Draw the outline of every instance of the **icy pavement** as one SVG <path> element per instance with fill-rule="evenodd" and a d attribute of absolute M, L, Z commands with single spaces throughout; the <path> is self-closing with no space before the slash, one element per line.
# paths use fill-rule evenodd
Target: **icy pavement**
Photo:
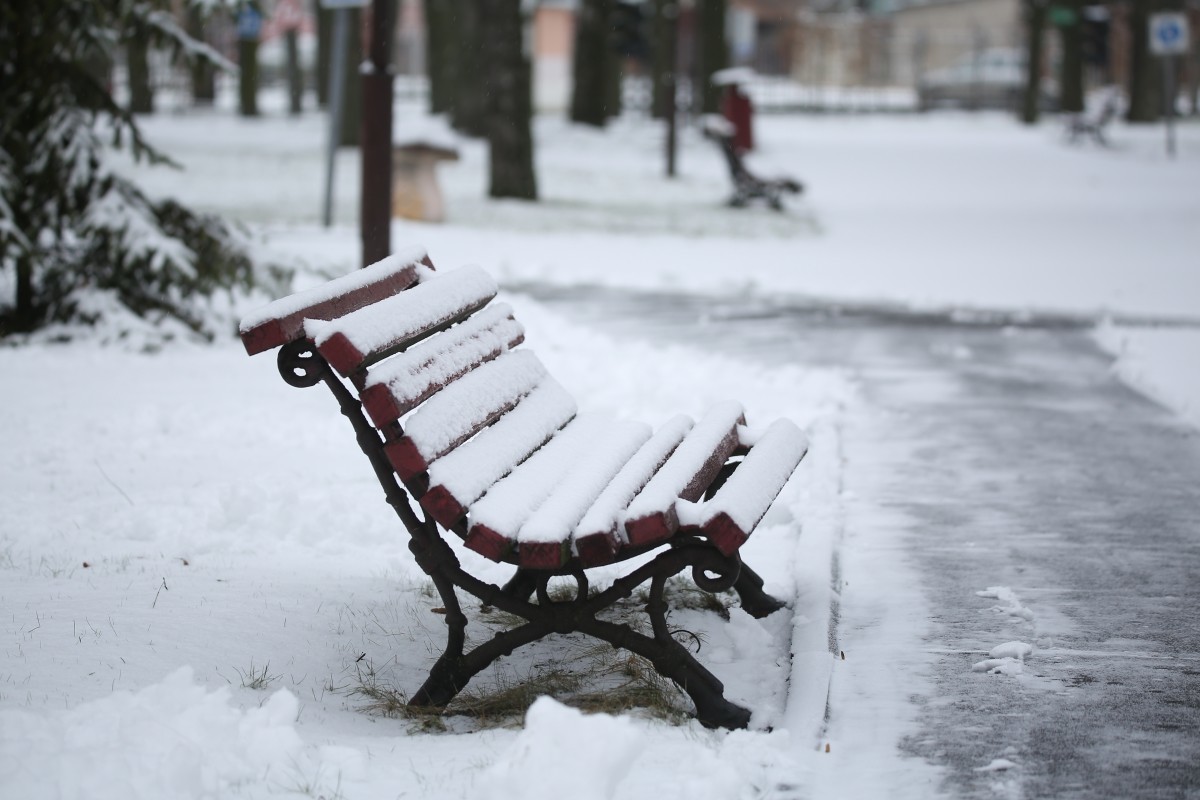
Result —
<path fill-rule="evenodd" d="M 859 728 L 911 717 L 909 732 L 891 746 L 943 768 L 942 790 L 955 797 L 1186 797 L 1200 784 L 1200 434 L 1119 382 L 1086 328 L 1064 318 L 971 319 L 847 309 L 840 312 L 767 303 L 525 287 L 540 300 L 616 332 L 692 344 L 767 363 L 848 366 L 862 384 L 862 400 L 848 407 L 841 430 L 844 529 L 836 563 L 841 583 L 840 620 L 828 723 L 831 758 L 839 757 L 839 734 L 859 743 L 869 740 Z M 896 774 L 892 787 L 899 796 L 918 796 L 925 790 Z M 852 790 L 855 772 L 839 769 L 830 781 Z M 873 585 L 855 589 L 859 574 Z"/>

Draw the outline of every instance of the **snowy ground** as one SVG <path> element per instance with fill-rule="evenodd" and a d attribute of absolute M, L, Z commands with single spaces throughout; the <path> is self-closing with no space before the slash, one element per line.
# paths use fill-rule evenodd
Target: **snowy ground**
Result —
<path fill-rule="evenodd" d="M 754 731 L 729 734 L 632 717 L 583 717 L 549 701 L 534 706 L 522 731 L 451 719 L 448 732 L 425 733 L 419 723 L 367 713 L 352 690 L 370 675 L 410 692 L 435 653 L 441 618 L 389 512 L 328 397 L 285 387 L 266 358 L 248 359 L 232 340 L 209 347 L 178 344 L 155 356 L 93 343 L 0 350 L 10 392 L 3 393 L 5 514 L 0 519 L 0 791 L 3 797 L 587 797 L 561 784 L 584 776 L 595 797 L 925 797 L 936 789 L 940 771 L 896 747 L 916 723 L 908 697 L 926 691 L 928 678 L 908 663 L 861 664 L 834 683 L 843 722 L 827 730 L 823 716 L 835 660 L 827 650 L 833 562 L 875 578 L 841 598 L 842 618 L 898 644 L 919 637 L 928 611 L 887 540 L 840 543 L 846 496 L 839 431 L 863 408 L 851 366 L 795 364 L 775 369 L 663 341 L 614 339 L 567 320 L 520 291 L 533 284 L 695 292 L 760 304 L 830 300 L 836 305 L 951 311 L 962 318 L 1095 320 L 1118 374 L 1200 424 L 1200 379 L 1189 361 L 1200 348 L 1199 226 L 1200 128 L 1182 126 L 1180 159 L 1166 160 L 1159 130 L 1116 129 L 1112 151 L 1067 147 L 1051 124 L 1029 132 L 998 116 L 924 118 L 773 118 L 760 120 L 758 166 L 792 173 L 809 184 L 808 194 L 784 215 L 721 208 L 728 185 L 715 148 L 688 134 L 676 183 L 662 181 L 657 127 L 630 120 L 603 134 L 538 121 L 540 205 L 483 201 L 485 155 L 478 143 L 462 143 L 462 160 L 442 168 L 451 222 L 443 226 L 396 223 L 392 243 L 423 242 L 438 264 L 480 263 L 504 280 L 533 347 L 561 381 L 588 405 L 655 422 L 733 393 L 754 420 L 789 415 L 811 432 L 814 450 L 745 551 L 775 592 L 795 603 L 760 624 L 734 610 L 728 623 L 710 613 L 684 611 L 678 622 L 706 638 L 701 658 L 755 714 Z M 147 119 L 148 134 L 187 167 L 187 173 L 145 172 L 147 185 L 245 221 L 268 249 L 312 270 L 344 271 L 358 264 L 354 154 L 339 155 L 337 227 L 318 228 L 323 124 L 317 116 L 244 121 L 218 111 Z M 519 653 L 487 681 L 512 683 L 555 661 L 580 660 L 582 643 L 562 640 Z M 888 521 L 875 516 L 862 527 L 886 537 Z"/>

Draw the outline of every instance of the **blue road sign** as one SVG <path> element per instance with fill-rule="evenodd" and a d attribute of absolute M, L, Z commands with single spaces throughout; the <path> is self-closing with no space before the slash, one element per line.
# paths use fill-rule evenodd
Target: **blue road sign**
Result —
<path fill-rule="evenodd" d="M 1149 21 L 1150 49 L 1153 54 L 1162 56 L 1186 54 L 1189 50 L 1190 38 L 1187 18 L 1185 14 L 1177 12 L 1162 12 L 1152 14 Z"/>

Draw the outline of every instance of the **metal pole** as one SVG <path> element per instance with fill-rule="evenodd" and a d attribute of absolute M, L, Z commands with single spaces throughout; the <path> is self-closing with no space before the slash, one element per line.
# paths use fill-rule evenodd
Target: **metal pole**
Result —
<path fill-rule="evenodd" d="M 1175 56 L 1166 54 L 1163 58 L 1164 108 L 1166 126 L 1167 142 L 1166 147 L 1168 157 L 1174 159 L 1176 151 L 1174 123 L 1175 109 Z"/>
<path fill-rule="evenodd" d="M 666 172 L 668 177 L 676 177 L 677 145 L 677 86 L 678 62 L 677 49 L 679 8 L 676 2 L 667 2 L 661 7 L 664 19 L 660 22 L 668 28 L 664 38 L 667 45 L 664 60 L 667 66 L 664 83 L 664 115 L 667 123 L 666 140 Z"/>
<path fill-rule="evenodd" d="M 329 77 L 329 121 L 327 145 L 324 200 L 322 220 L 325 227 L 332 226 L 332 213 L 334 170 L 336 152 L 340 143 L 340 126 L 344 95 L 344 67 L 348 30 L 348 9 L 340 6 L 334 12 L 333 44 Z"/>

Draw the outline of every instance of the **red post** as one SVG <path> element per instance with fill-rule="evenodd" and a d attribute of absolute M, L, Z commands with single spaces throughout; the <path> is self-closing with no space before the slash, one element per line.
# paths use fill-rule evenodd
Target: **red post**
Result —
<path fill-rule="evenodd" d="M 362 78 L 363 87 L 361 156 L 362 164 L 360 227 L 362 246 L 362 266 L 366 267 L 390 255 L 390 236 L 392 192 L 393 77 L 390 62 L 390 48 L 394 18 L 395 0 L 372 0 L 370 34 L 367 63 Z"/>
<path fill-rule="evenodd" d="M 723 116 L 733 124 L 735 133 L 733 142 L 735 148 L 739 153 L 753 150 L 752 118 L 753 110 L 751 100 L 735 82 L 725 85 L 721 100 L 721 111 Z"/>

